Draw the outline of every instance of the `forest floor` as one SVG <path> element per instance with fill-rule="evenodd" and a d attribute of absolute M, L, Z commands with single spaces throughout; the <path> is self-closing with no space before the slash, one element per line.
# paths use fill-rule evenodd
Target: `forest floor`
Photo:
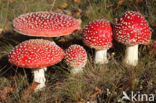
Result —
<path fill-rule="evenodd" d="M 0 103 L 67 103 L 85 103 L 89 101 L 88 103 L 92 103 L 93 101 L 99 103 L 127 103 L 123 101 L 122 102 L 123 90 L 129 94 L 133 91 L 139 94 L 156 94 L 156 27 L 156 0 L 0 0 Z M 48 67 L 48 71 L 45 73 L 47 81 L 46 82 L 46 87 L 41 91 L 33 93 L 32 91 L 36 86 L 38 84 L 32 83 L 33 74 L 32 74 L 30 69 L 23 68 L 19 68 L 9 63 L 8 59 L 8 55 L 11 50 L 18 44 L 23 41 L 33 38 L 38 38 L 25 36 L 13 31 L 12 24 L 12 20 L 21 14 L 30 12 L 43 11 L 50 11 L 67 14 L 67 15 L 72 16 L 80 21 L 81 21 L 81 26 L 82 28 L 91 21 L 99 19 L 104 19 L 108 20 L 113 24 L 117 19 L 120 15 L 129 10 L 138 11 L 145 17 L 149 24 L 151 28 L 152 32 L 152 38 L 151 42 L 145 45 L 139 45 L 139 61 L 136 67 L 127 66 L 122 63 L 122 59 L 124 55 L 125 47 L 124 45 L 114 41 L 115 42 L 113 46 L 108 52 L 109 63 L 104 65 L 97 65 L 93 63 L 94 49 L 89 48 L 83 44 L 80 35 L 82 32 L 81 30 L 75 32 L 69 36 L 65 37 L 49 38 L 45 38 L 43 39 L 53 40 L 61 47 L 65 49 L 72 44 L 79 44 L 83 46 L 86 50 L 88 54 L 88 62 L 84 68 L 84 72 L 77 75 L 71 75 L 67 65 L 63 61 L 53 66 Z M 26 89 L 29 88 L 30 90 Z"/>

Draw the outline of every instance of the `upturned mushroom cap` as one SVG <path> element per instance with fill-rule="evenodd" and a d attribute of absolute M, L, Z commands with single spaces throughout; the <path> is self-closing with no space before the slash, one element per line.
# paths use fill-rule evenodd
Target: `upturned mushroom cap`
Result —
<path fill-rule="evenodd" d="M 109 22 L 105 20 L 96 20 L 91 22 L 87 25 L 86 25 L 84 29 L 82 34 L 83 42 L 88 46 L 92 48 L 99 49 L 107 49 L 111 47 L 112 45 L 112 31 L 111 26 Z"/>
<path fill-rule="evenodd" d="M 10 53 L 8 57 L 9 57 L 9 61 L 17 66 L 27 68 L 37 68 L 46 67 L 57 63 L 61 61 L 65 54 L 63 50 L 52 41 L 52 42 L 47 40 L 39 39 L 30 39 L 32 40 L 27 40 L 21 43 L 14 48 Z"/>
<path fill-rule="evenodd" d="M 139 12 L 133 11 L 128 11 L 126 12 L 120 16 L 118 20 L 114 25 L 113 31 L 114 35 L 114 38 L 118 41 L 124 44 L 129 45 L 142 44 L 149 41 L 151 37 L 151 33 L 150 28 L 147 21 L 145 19 Z"/>
<path fill-rule="evenodd" d="M 31 13 L 24 14 L 19 16 L 13 20 L 13 26 L 14 30 L 22 34 L 30 36 L 50 37 L 56 37 L 70 34 L 76 30 L 80 29 L 80 25 L 78 21 L 72 17 L 64 14 L 51 12 L 33 12 Z"/>
<path fill-rule="evenodd" d="M 64 58 L 66 62 L 69 66 L 74 68 L 79 67 L 84 67 L 87 61 L 87 55 L 85 50 L 82 46 L 75 44 L 73 45 L 71 45 L 66 51 L 66 53 L 65 58 Z"/>

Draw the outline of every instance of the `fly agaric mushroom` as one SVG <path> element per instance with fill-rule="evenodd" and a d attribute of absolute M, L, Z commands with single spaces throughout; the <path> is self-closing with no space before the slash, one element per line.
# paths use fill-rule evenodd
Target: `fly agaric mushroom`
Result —
<path fill-rule="evenodd" d="M 61 61 L 63 58 L 65 54 L 63 50 L 53 42 L 47 40 L 39 39 L 31 39 L 23 42 L 16 46 L 10 53 L 8 57 L 9 57 L 10 64 L 11 63 L 19 67 L 28 68 L 32 69 L 34 74 L 34 82 L 36 82 L 41 83 L 37 86 L 36 90 L 39 90 L 45 87 L 45 83 L 46 79 L 45 78 L 44 71 L 46 71 L 47 67 L 55 64 Z"/>
<path fill-rule="evenodd" d="M 77 20 L 70 16 L 65 15 L 65 14 L 50 12 L 31 12 L 33 13 L 29 13 L 21 15 L 13 20 L 13 26 L 14 30 L 24 35 L 32 36 L 49 37 L 57 37 L 70 34 L 76 30 L 80 29 L 80 24 Z"/>
<path fill-rule="evenodd" d="M 67 64 L 68 65 L 72 68 L 71 73 L 74 74 L 84 71 L 83 70 L 82 68 L 86 65 L 87 61 L 87 55 L 85 50 L 82 46 L 75 44 L 76 45 L 72 45 L 66 50 L 65 61 Z"/>
<path fill-rule="evenodd" d="M 95 63 L 97 64 L 101 64 L 108 63 L 107 54 L 107 49 L 109 49 L 112 45 L 112 31 L 111 26 L 109 22 L 105 20 L 96 20 L 91 22 L 87 25 L 86 26 L 83 31 L 82 38 L 83 38 L 83 42 L 88 46 L 95 49 Z"/>
<path fill-rule="evenodd" d="M 127 11 L 119 17 L 118 21 L 114 24 L 113 33 L 114 33 L 114 37 L 117 41 L 122 43 L 126 45 L 127 46 L 126 48 L 125 57 L 122 61 L 129 65 L 136 66 L 138 62 L 138 44 L 142 44 L 146 42 L 149 42 L 151 37 L 151 33 L 150 28 L 147 21 L 145 19 L 139 12 L 133 11 Z"/>

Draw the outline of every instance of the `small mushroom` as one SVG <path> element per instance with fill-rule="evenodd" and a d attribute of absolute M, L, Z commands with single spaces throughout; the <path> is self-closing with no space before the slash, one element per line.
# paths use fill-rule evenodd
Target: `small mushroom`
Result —
<path fill-rule="evenodd" d="M 13 20 L 13 26 L 14 30 L 24 35 L 32 36 L 49 37 L 57 37 L 65 35 L 69 35 L 70 34 L 76 30 L 81 29 L 80 24 L 77 20 L 70 16 L 68 16 L 64 14 L 52 12 L 34 12 L 25 14 L 19 16 Z"/>
<path fill-rule="evenodd" d="M 45 78 L 44 71 L 46 71 L 47 67 L 55 64 L 61 61 L 63 58 L 65 54 L 63 50 L 52 41 L 52 42 L 47 40 L 39 39 L 31 39 L 23 42 L 16 46 L 10 53 L 8 57 L 10 62 L 11 63 L 19 67 L 28 68 L 32 69 L 32 71 L 34 74 L 34 82 L 41 83 L 37 86 L 36 90 L 39 90 L 45 87 L 45 83 L 46 79 Z"/>
<path fill-rule="evenodd" d="M 114 37 L 117 41 L 122 43 L 126 45 L 125 59 L 124 57 L 123 61 L 124 63 L 129 65 L 136 66 L 138 63 L 138 45 L 140 44 L 144 44 L 145 42 L 149 42 L 151 37 L 151 33 L 150 28 L 147 21 L 145 19 L 139 12 L 133 11 L 128 11 L 123 14 L 122 14 L 114 25 L 113 31 Z"/>
<path fill-rule="evenodd" d="M 87 55 L 85 50 L 82 46 L 75 44 L 73 45 L 72 45 L 67 49 L 66 50 L 66 54 L 64 60 L 65 58 L 65 62 L 68 63 L 66 64 L 72 68 L 71 71 L 72 74 L 75 74 L 83 71 L 83 69 L 82 68 L 86 65 L 87 61 Z"/>
<path fill-rule="evenodd" d="M 108 63 L 107 55 L 107 51 L 112 45 L 112 30 L 111 26 L 109 22 L 105 20 L 96 20 L 89 23 L 89 24 L 85 26 L 85 27 L 82 34 L 83 42 L 88 46 L 95 49 L 95 63 L 97 64 L 101 64 Z"/>

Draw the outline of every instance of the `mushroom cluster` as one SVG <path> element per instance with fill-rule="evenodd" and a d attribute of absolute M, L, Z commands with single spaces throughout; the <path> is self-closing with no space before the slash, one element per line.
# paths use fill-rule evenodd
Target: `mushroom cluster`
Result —
<path fill-rule="evenodd" d="M 35 90 L 39 90 L 45 87 L 45 83 L 46 79 L 45 78 L 44 71 L 46 71 L 47 67 L 55 64 L 61 61 L 65 55 L 64 50 L 59 47 L 54 41 L 50 41 L 41 39 L 32 39 L 23 42 L 16 46 L 10 53 L 8 57 L 9 57 L 10 64 L 11 63 L 17 66 L 25 68 L 29 68 L 33 69 L 34 77 L 34 82 L 40 83 L 39 84 Z M 13 29 L 17 32 L 21 34 L 29 36 L 44 37 L 57 37 L 72 34 L 75 30 L 79 30 L 81 27 L 80 28 L 80 23 L 74 18 L 70 16 L 68 16 L 64 14 L 52 12 L 34 12 L 25 14 L 19 16 L 13 20 Z"/>
<path fill-rule="evenodd" d="M 97 20 L 92 21 L 84 27 L 82 34 L 82 40 L 85 45 L 91 48 L 95 49 L 95 64 L 105 64 L 109 62 L 107 58 L 107 50 L 113 46 L 112 40 L 113 38 L 118 41 L 126 45 L 126 49 L 125 58 L 123 59 L 124 63 L 129 65 L 136 66 L 138 62 L 138 45 L 150 41 L 151 36 L 151 32 L 148 23 L 145 19 L 140 13 L 133 11 L 127 11 L 119 17 L 119 18 L 114 24 L 112 29 L 111 23 L 105 19 Z M 67 48 L 65 52 L 55 42 L 41 39 L 31 39 L 23 42 L 16 46 L 10 53 L 8 57 L 10 62 L 11 63 L 19 67 L 26 68 L 32 68 L 34 75 L 34 81 L 40 83 L 36 89 L 39 90 L 45 87 L 45 83 L 46 79 L 45 78 L 44 71 L 46 71 L 47 67 L 55 64 L 59 62 L 64 58 L 64 59 L 67 64 L 71 69 L 70 70 L 72 74 L 76 74 L 83 71 L 83 67 L 87 64 L 87 53 L 85 49 L 81 46 L 77 44 L 72 45 Z M 13 29 L 19 33 L 25 35 L 29 36 L 44 37 L 57 37 L 72 34 L 76 30 L 81 29 L 80 24 L 76 19 L 70 16 L 63 14 L 52 12 L 33 12 L 25 14 L 19 16 L 13 20 Z"/>

